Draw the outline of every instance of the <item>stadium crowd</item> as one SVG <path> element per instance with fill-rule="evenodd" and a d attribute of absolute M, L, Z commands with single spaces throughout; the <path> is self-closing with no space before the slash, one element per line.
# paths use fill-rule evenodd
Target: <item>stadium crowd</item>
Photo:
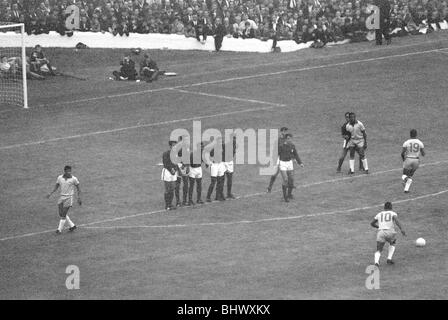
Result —
<path fill-rule="evenodd" d="M 365 21 L 368 16 L 367 5 L 375 0 L 127 0 L 59 0 L 0 0 L 0 22 L 25 22 L 27 34 L 38 34 L 56 31 L 63 35 L 71 35 L 66 29 L 65 22 L 68 15 L 64 12 L 68 6 L 74 4 L 79 8 L 80 31 L 109 32 L 115 35 L 125 36 L 131 33 L 150 33 L 177 34 L 204 40 L 209 36 L 215 35 L 219 25 L 224 25 L 218 29 L 227 37 L 242 38 L 257 38 L 263 40 L 274 38 L 278 40 L 294 40 L 298 43 L 318 40 L 324 43 L 349 39 L 353 41 L 365 41 L 368 32 Z M 419 29 L 425 28 L 429 31 L 440 29 L 440 24 L 448 20 L 448 0 L 389 0 L 391 4 L 390 29 L 393 35 L 400 36 L 419 33 Z"/>

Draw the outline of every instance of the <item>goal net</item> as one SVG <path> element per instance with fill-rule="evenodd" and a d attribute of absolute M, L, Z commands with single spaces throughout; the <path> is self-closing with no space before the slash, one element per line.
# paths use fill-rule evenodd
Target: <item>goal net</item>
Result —
<path fill-rule="evenodd" d="M 23 24 L 10 24 L 0 22 L 0 106 L 6 105 L 9 106 L 18 106 L 28 108 L 27 94 L 26 63 L 26 56 L 24 40 L 24 36 L 25 32 Z"/>

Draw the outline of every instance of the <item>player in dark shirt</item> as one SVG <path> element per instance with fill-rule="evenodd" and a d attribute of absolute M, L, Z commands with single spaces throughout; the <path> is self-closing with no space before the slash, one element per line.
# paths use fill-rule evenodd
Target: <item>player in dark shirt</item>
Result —
<path fill-rule="evenodd" d="M 270 193 L 272 189 L 272 187 L 277 177 L 280 172 L 279 167 L 277 162 L 276 171 L 271 177 L 267 190 L 268 193 Z M 278 140 L 278 150 L 285 140 L 285 136 L 288 132 L 288 128 L 284 127 L 283 126 L 280 130 L 280 136 Z"/>
<path fill-rule="evenodd" d="M 293 175 L 294 171 L 293 166 L 293 160 L 296 160 L 299 165 L 303 168 L 303 164 L 298 154 L 295 146 L 292 142 L 292 135 L 288 133 L 285 135 L 285 139 L 283 143 L 279 148 L 279 168 L 283 179 L 283 183 L 282 188 L 285 202 L 289 202 L 290 199 L 293 199 L 292 190 L 295 188 L 294 183 L 294 179 Z"/>
<path fill-rule="evenodd" d="M 189 189 L 189 163 L 185 164 L 181 162 L 177 165 L 177 170 L 178 172 L 175 190 L 176 203 L 176 207 L 181 206 L 185 206 L 189 203 L 188 202 L 187 198 Z M 182 192 L 183 190 L 182 204 L 180 201 L 180 187 L 181 183 L 183 183 L 183 187 Z M 182 149 L 180 149 L 178 155 L 181 159 L 182 157 Z M 178 142 L 178 143 L 182 143 L 183 138 L 184 137 L 180 136 Z M 188 145 L 185 150 L 189 150 Z"/>
<path fill-rule="evenodd" d="M 202 204 L 204 203 L 201 198 L 202 188 L 202 168 L 201 166 L 203 161 L 202 157 L 202 153 L 204 148 L 203 143 L 201 143 L 196 151 L 190 152 L 190 156 L 189 185 L 189 190 L 188 195 L 189 199 L 188 206 L 194 205 L 193 198 L 193 192 L 195 181 L 196 183 L 197 199 L 196 204 Z M 200 156 L 196 160 L 194 156 L 195 152 L 200 152 Z"/>
<path fill-rule="evenodd" d="M 224 196 L 223 197 L 224 175 L 226 170 L 223 162 L 222 155 L 222 146 L 223 146 L 221 137 L 218 137 L 214 143 L 206 147 L 206 149 L 209 149 L 210 161 L 209 163 L 206 163 L 206 168 L 209 164 L 210 168 L 210 172 L 211 182 L 208 189 L 206 199 L 207 202 L 211 202 L 211 196 L 216 184 L 216 195 L 215 200 L 222 201 L 226 200 Z"/>
<path fill-rule="evenodd" d="M 341 128 L 341 134 L 343 139 L 344 139 L 342 152 L 340 157 L 338 161 L 337 173 L 341 173 L 341 168 L 347 154 L 349 150 L 348 145 L 348 143 L 351 137 L 351 133 L 347 131 L 346 127 L 349 122 L 349 116 L 350 112 L 346 112 L 345 115 L 345 121 Z M 360 171 L 364 171 L 364 170 L 361 158 L 359 160 L 359 169 Z"/>
<path fill-rule="evenodd" d="M 173 210 L 177 208 L 172 206 L 172 202 L 174 197 L 174 192 L 176 184 L 177 178 L 177 165 L 172 162 L 170 154 L 173 147 L 176 143 L 176 141 L 169 141 L 170 149 L 164 152 L 162 156 L 163 169 L 162 170 L 162 180 L 164 181 L 165 191 L 164 195 L 165 201 L 165 210 Z"/>

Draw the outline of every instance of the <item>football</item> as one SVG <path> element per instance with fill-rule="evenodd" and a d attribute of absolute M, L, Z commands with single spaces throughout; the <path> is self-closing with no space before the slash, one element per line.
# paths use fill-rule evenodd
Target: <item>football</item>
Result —
<path fill-rule="evenodd" d="M 416 245 L 417 247 L 421 247 L 425 246 L 426 242 L 425 239 L 421 238 L 418 238 L 416 241 Z"/>

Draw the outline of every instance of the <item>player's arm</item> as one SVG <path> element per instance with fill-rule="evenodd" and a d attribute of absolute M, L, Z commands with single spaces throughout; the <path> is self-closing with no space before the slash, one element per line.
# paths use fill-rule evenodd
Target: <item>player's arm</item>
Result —
<path fill-rule="evenodd" d="M 421 155 L 424 156 L 425 156 L 425 152 L 424 148 L 421 148 L 420 151 Z"/>
<path fill-rule="evenodd" d="M 77 190 L 77 197 L 78 203 L 81 207 L 82 203 L 81 196 L 81 191 L 79 183 L 75 185 L 75 186 Z"/>
<path fill-rule="evenodd" d="M 380 227 L 378 225 L 378 221 L 375 217 L 371 222 L 370 225 L 375 228 L 376 228 Z"/>
<path fill-rule="evenodd" d="M 299 156 L 295 147 L 294 145 L 293 152 L 294 158 L 295 158 L 298 164 L 302 167 L 304 167 L 304 165 Z"/>
<path fill-rule="evenodd" d="M 393 220 L 396 225 L 400 230 L 403 236 L 406 236 L 406 234 L 404 230 L 397 217 L 395 216 L 394 215 Z"/>
<path fill-rule="evenodd" d="M 402 147 L 401 157 L 404 162 L 405 160 L 407 149 L 406 147 Z"/>
<path fill-rule="evenodd" d="M 59 186 L 59 183 L 56 183 L 53 190 L 45 197 L 50 198 L 51 195 L 58 190 Z"/>
<path fill-rule="evenodd" d="M 362 132 L 364 140 L 364 149 L 367 149 L 367 135 L 365 130 L 362 131 Z"/>

